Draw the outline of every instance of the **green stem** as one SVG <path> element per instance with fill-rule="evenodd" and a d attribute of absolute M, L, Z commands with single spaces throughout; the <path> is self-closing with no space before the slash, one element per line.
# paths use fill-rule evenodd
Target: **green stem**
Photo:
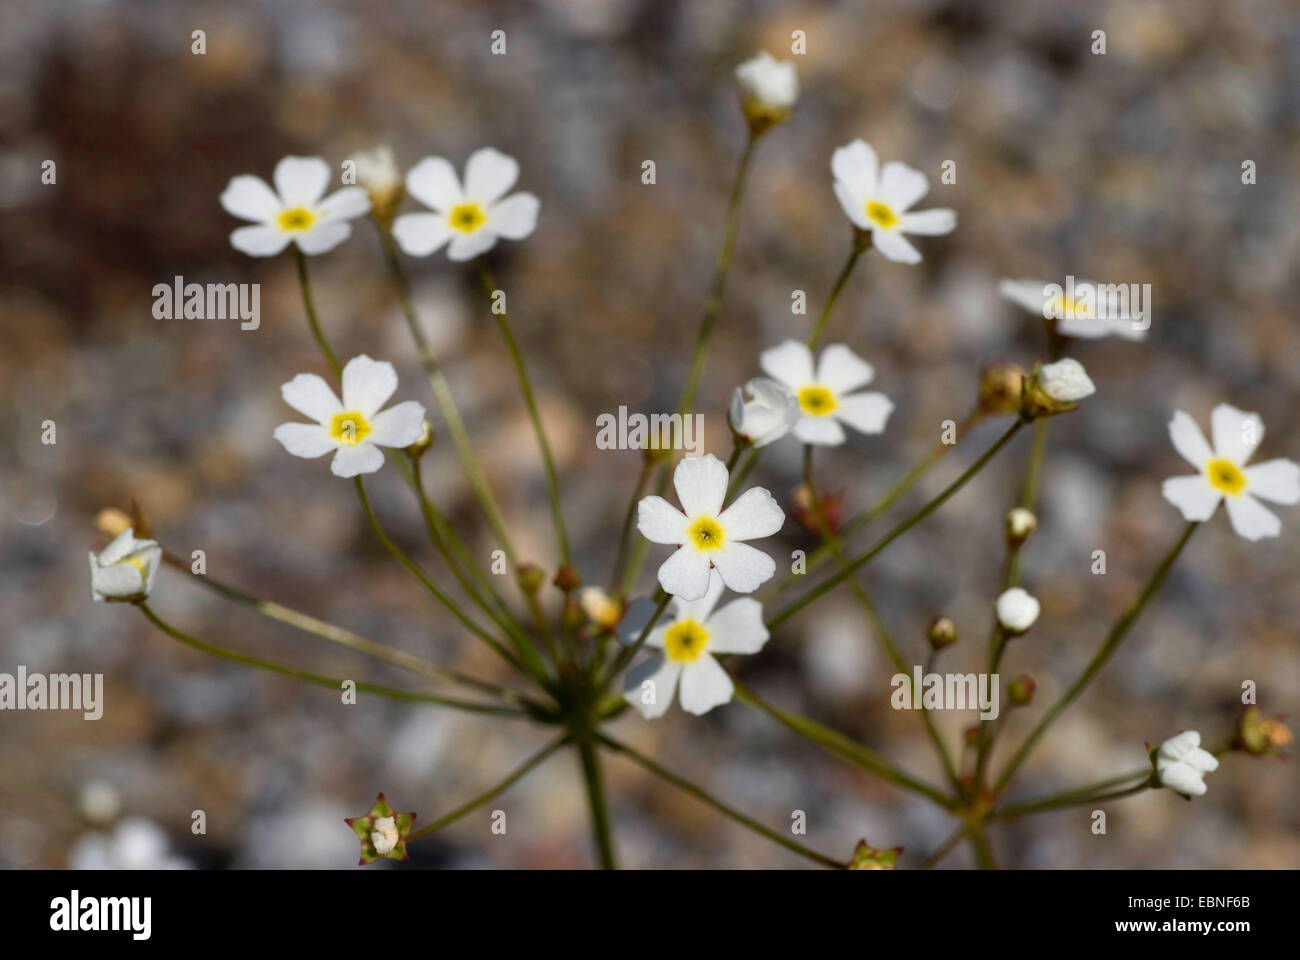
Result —
<path fill-rule="evenodd" d="M 929 785 L 919 781 L 896 769 L 882 756 L 842 734 L 811 719 L 776 706 L 764 700 L 733 677 L 736 699 L 761 710 L 792 730 L 831 752 L 895 785 L 925 796 L 946 809 L 956 809 L 956 801 Z"/>
<path fill-rule="evenodd" d="M 1163 584 L 1176 560 L 1200 524 L 1190 521 L 1179 538 L 1163 559 L 1141 592 L 1119 618 L 1098 650 L 1080 675 L 1037 724 L 1002 772 L 993 789 L 994 796 L 1002 791 L 1038 741 L 1055 720 L 1074 700 L 1103 667 L 1118 647 L 1149 601 Z"/>
<path fill-rule="evenodd" d="M 623 754 L 644 768 L 687 793 L 704 802 L 726 816 L 793 852 L 821 865 L 835 869 L 843 869 L 847 864 L 819 853 L 770 828 L 720 801 L 701 788 L 668 770 L 650 758 L 627 745 L 604 735 L 597 735 L 601 742 L 611 749 Z"/>
<path fill-rule="evenodd" d="M 982 827 L 974 827 L 967 834 L 972 844 L 979 869 L 986 870 L 993 870 L 997 868 L 990 845 Z"/>
<path fill-rule="evenodd" d="M 811 334 L 808 339 L 807 344 L 810 350 L 815 350 L 825 332 L 832 311 L 844 286 L 861 256 L 867 247 L 855 240 L 851 252 L 835 281 L 828 299 Z"/>
<path fill-rule="evenodd" d="M 965 825 L 958 827 L 917 869 L 926 870 L 932 869 L 939 864 L 956 845 L 966 836 L 967 829 Z"/>
<path fill-rule="evenodd" d="M 635 529 L 640 500 L 655 466 L 656 461 L 648 457 L 644 457 L 635 487 L 623 520 L 615 563 L 611 575 L 610 586 L 612 591 L 618 586 L 627 561 L 627 553 L 632 540 L 632 534 Z"/>
<path fill-rule="evenodd" d="M 672 597 L 661 589 L 658 593 L 656 610 L 644 627 L 634 643 L 619 652 L 608 672 L 597 685 L 597 689 L 601 689 L 620 674 L 628 665 L 645 643 L 648 637 L 666 609 Z"/>
<path fill-rule="evenodd" d="M 311 293 L 305 254 L 294 244 L 291 248 L 295 259 L 301 294 L 312 334 L 317 343 L 336 375 L 341 375 L 342 368 L 340 362 L 328 343 L 321 329 Z"/>
<path fill-rule="evenodd" d="M 999 808 L 988 815 L 991 820 L 1064 808 L 1134 795 L 1150 787 L 1151 771 L 1150 767 L 1086 787 L 1079 788 L 1021 804 Z M 1116 790 L 1108 790 L 1122 784 L 1129 784 Z M 1140 782 L 1132 783 L 1136 779 Z"/>
<path fill-rule="evenodd" d="M 553 524 L 563 565 L 572 567 L 572 559 L 564 523 L 557 475 L 549 442 L 539 411 L 524 361 L 510 325 L 506 310 L 497 311 L 491 301 L 497 286 L 481 257 L 477 262 L 481 280 L 489 300 L 489 308 L 496 322 L 511 359 L 536 437 L 542 458 L 545 472 Z"/>
<path fill-rule="evenodd" d="M 571 737 L 565 736 L 555 740 L 533 755 L 501 781 L 486 791 L 422 828 L 411 833 L 409 839 L 418 839 L 442 829 L 498 796 L 570 741 Z"/>
<path fill-rule="evenodd" d="M 610 870 L 617 869 L 600 761 L 591 735 L 578 738 L 577 744 L 587 793 L 593 839 L 599 861 L 602 869 Z"/>
<path fill-rule="evenodd" d="M 851 576 L 857 570 L 869 562 L 894 541 L 936 510 L 963 486 L 990 461 L 997 452 L 1010 441 L 1023 425 L 1023 421 L 1017 420 L 1001 437 L 964 472 L 938 495 L 910 517 L 899 524 L 864 554 L 842 565 L 840 570 L 799 599 L 788 605 L 767 621 L 767 627 L 771 629 L 782 623 Z"/>
<path fill-rule="evenodd" d="M 174 639 L 190 647 L 225 660 L 255 667 L 304 682 L 340 691 L 346 679 L 297 669 L 236 652 L 198 639 L 175 628 L 158 617 L 146 603 L 141 602 L 136 605 L 156 627 Z M 513 717 L 524 717 L 529 715 L 517 708 L 495 704 L 489 704 L 394 688 L 363 682 L 355 682 L 355 690 L 371 693 L 391 699 L 408 702 L 424 702 L 469 711 Z"/>

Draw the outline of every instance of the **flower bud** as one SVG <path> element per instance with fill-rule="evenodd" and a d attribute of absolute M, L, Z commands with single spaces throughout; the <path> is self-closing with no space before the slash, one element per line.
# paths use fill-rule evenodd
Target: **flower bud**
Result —
<path fill-rule="evenodd" d="M 891 848 L 877 849 L 870 846 L 865 840 L 861 840 L 856 847 L 847 869 L 854 870 L 891 870 L 896 869 L 896 859 L 902 853 L 904 848 L 900 846 Z"/>
<path fill-rule="evenodd" d="M 1036 684 L 1032 677 L 1026 674 L 1021 674 L 1010 681 L 1007 689 L 1010 702 L 1012 706 L 1027 706 L 1032 702 L 1036 689 Z"/>
<path fill-rule="evenodd" d="M 1251 705 L 1244 710 L 1239 720 L 1237 730 L 1237 746 L 1246 752 L 1256 755 L 1266 755 L 1277 754 L 1286 746 L 1292 742 L 1293 737 L 1282 716 L 1265 717 L 1257 706 Z"/>
<path fill-rule="evenodd" d="M 622 619 L 625 609 L 622 599 L 612 597 L 602 589 L 597 587 L 586 587 L 580 593 L 581 607 L 590 621 L 602 630 L 613 630 Z"/>
<path fill-rule="evenodd" d="M 1069 357 L 1055 362 L 1037 366 L 1026 385 L 1022 398 L 1021 414 L 1028 419 L 1071 411 L 1077 407 L 1079 401 L 1095 393 L 1095 387 L 1082 365 Z"/>
<path fill-rule="evenodd" d="M 571 591 L 582 585 L 582 580 L 579 574 L 572 567 L 564 566 L 559 568 L 553 581 L 554 585 L 566 593 Z"/>
<path fill-rule="evenodd" d="M 519 564 L 516 574 L 518 584 L 525 594 L 534 594 L 540 587 L 544 579 L 544 573 L 537 565 L 530 563 Z"/>
<path fill-rule="evenodd" d="M 794 491 L 792 496 L 791 513 L 795 520 L 811 532 L 820 535 L 824 532 L 814 506 L 814 501 L 810 491 L 806 484 L 800 484 Z M 827 532 L 832 534 L 838 531 L 842 525 L 845 499 L 845 495 L 842 491 L 838 493 L 821 492 L 818 496 L 818 504 Z"/>
<path fill-rule="evenodd" d="M 1018 547 L 1027 541 L 1037 528 L 1037 518 L 1030 510 L 1017 506 L 1007 513 L 1005 520 L 1005 534 L 1008 545 Z"/>
<path fill-rule="evenodd" d="M 756 56 L 738 66 L 735 73 L 743 94 L 743 108 L 752 136 L 756 137 L 788 118 L 799 94 L 798 78 L 793 62 L 776 60 L 765 51 L 760 51 Z"/>
<path fill-rule="evenodd" d="M 1026 375 L 1022 368 L 1014 364 L 1007 363 L 986 366 L 981 373 L 978 390 L 978 408 L 982 413 L 994 415 L 1019 412 Z"/>
<path fill-rule="evenodd" d="M 579 602 L 569 597 L 565 603 L 561 618 L 562 626 L 566 633 L 575 633 L 582 628 L 586 621 L 586 617 Z"/>
<path fill-rule="evenodd" d="M 396 812 L 388 803 L 383 793 L 379 793 L 375 803 L 365 816 L 354 818 L 345 818 L 345 822 L 350 826 L 361 844 L 361 857 L 358 865 L 365 865 L 386 858 L 398 860 L 408 860 L 406 844 L 417 814 Z"/>
<path fill-rule="evenodd" d="M 163 551 L 155 541 L 135 538 L 133 528 L 127 527 L 101 553 L 88 552 L 93 601 L 120 601 L 137 602 L 146 599 L 152 590 Z"/>
<path fill-rule="evenodd" d="M 958 638 L 957 628 L 954 621 L 946 616 L 937 616 L 931 622 L 927 631 L 927 638 L 932 648 L 936 651 L 956 643 Z"/>
<path fill-rule="evenodd" d="M 379 146 L 371 150 L 356 153 L 349 159 L 354 163 L 357 184 L 365 190 L 371 202 L 372 212 L 376 219 L 382 222 L 390 221 L 405 192 L 402 173 L 396 162 L 391 147 Z"/>
<path fill-rule="evenodd" d="M 423 431 L 420 438 L 414 443 L 410 445 L 406 448 L 406 452 L 412 457 L 417 459 L 433 446 L 434 440 L 434 436 L 431 423 L 426 417 L 423 422 Z"/>
<path fill-rule="evenodd" d="M 800 412 L 796 398 L 776 381 L 758 376 L 734 391 L 729 409 L 728 422 L 738 443 L 761 448 L 786 435 L 800 417 Z M 746 402 L 746 393 L 751 399 Z"/>
<path fill-rule="evenodd" d="M 999 596 L 995 605 L 997 619 L 1005 634 L 1009 636 L 1017 636 L 1027 632 L 1039 616 L 1040 606 L 1038 600 L 1022 588 L 1016 587 L 1006 591 Z"/>
<path fill-rule="evenodd" d="M 111 537 L 116 537 L 120 535 L 126 530 L 132 527 L 132 522 L 127 513 L 118 508 L 110 507 L 99 510 L 93 523 L 99 531 Z"/>

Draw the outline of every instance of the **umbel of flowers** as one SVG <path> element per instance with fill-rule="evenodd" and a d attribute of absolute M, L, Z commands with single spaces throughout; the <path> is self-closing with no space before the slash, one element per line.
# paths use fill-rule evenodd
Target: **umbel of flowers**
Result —
<path fill-rule="evenodd" d="M 998 361 L 984 369 L 959 441 L 984 420 L 1003 419 L 1004 431 L 922 505 L 903 511 L 906 495 L 960 443 L 945 442 L 870 505 L 846 516 L 846 495 L 819 489 L 817 457 L 853 464 L 856 446 L 870 444 L 892 424 L 895 402 L 878 390 L 863 331 L 822 346 L 844 285 L 859 263 L 904 270 L 958 223 L 952 208 L 916 209 L 930 189 L 927 175 L 897 160 L 881 164 L 870 143 L 857 138 L 831 152 L 823 213 L 838 205 L 852 227 L 847 257 L 811 330 L 793 329 L 754 351 L 754 377 L 736 388 L 726 409 L 733 446 L 679 461 L 660 452 L 646 460 L 611 539 L 618 544 L 600 583 L 585 583 L 570 549 L 559 475 L 512 320 L 503 310 L 490 310 L 526 406 L 545 475 L 556 553 L 552 564 L 521 556 L 447 379 L 420 325 L 402 258 L 445 253 L 452 270 L 467 262 L 485 288 L 484 311 L 496 285 L 484 257 L 501 243 L 525 241 L 537 228 L 541 202 L 520 184 L 520 163 L 492 146 L 471 151 L 461 169 L 442 156 L 426 156 L 403 173 L 392 150 L 383 147 L 351 157 L 355 179 L 331 191 L 331 166 L 322 158 L 284 157 L 267 182 L 254 175 L 234 176 L 219 204 L 243 223 L 229 237 L 235 249 L 258 258 L 289 252 L 295 263 L 308 331 L 321 352 L 320 370 L 296 373 L 279 388 L 283 401 L 305 419 L 278 425 L 273 436 L 292 457 L 329 459 L 330 474 L 348 480 L 374 537 L 447 617 L 500 661 L 512 681 L 498 682 L 407 653 L 205 575 L 197 583 L 282 624 L 403 670 L 415 683 L 396 687 L 356 680 L 357 693 L 530 722 L 552 731 L 548 743 L 479 795 L 416 831 L 416 814 L 396 812 L 381 793 L 366 815 L 347 820 L 361 846 L 361 864 L 408 858 L 410 845 L 484 805 L 557 752 L 573 750 L 580 761 L 597 859 L 608 868 L 617 863 L 602 771 L 609 758 L 623 758 L 794 854 L 823 866 L 879 870 L 938 863 L 959 843 L 969 843 L 979 866 L 996 864 L 989 833 L 1002 819 L 1080 804 L 1098 805 L 1157 788 L 1188 798 L 1206 795 L 1206 778 L 1228 753 L 1276 755 L 1292 738 L 1281 719 L 1247 711 L 1225 745 L 1203 749 L 1198 731 L 1183 731 L 1151 750 L 1149 769 L 1020 801 L 1008 795 L 1016 774 L 1042 737 L 1116 653 L 1196 530 L 1224 503 L 1231 528 L 1249 541 L 1279 535 L 1283 522 L 1264 504 L 1300 503 L 1300 466 L 1286 458 L 1252 462 L 1265 434 L 1259 416 L 1222 403 L 1211 412 L 1212 443 L 1185 412 L 1173 411 L 1169 436 L 1194 472 L 1166 480 L 1162 492 L 1188 524 L 1080 673 L 1044 708 L 1033 677 L 1019 673 L 1008 685 L 1012 706 L 1037 717 L 1015 750 L 993 752 L 1004 726 L 981 722 L 956 745 L 946 741 L 925 708 L 915 712 L 941 764 L 943 783 L 929 783 L 839 730 L 768 701 L 736 674 L 744 658 L 759 659 L 799 612 L 848 582 L 882 651 L 901 670 L 910 654 L 932 660 L 972 632 L 946 615 L 914 628 L 908 654 L 871 604 L 867 566 L 953 497 L 1027 427 L 1034 433 L 1021 499 L 994 507 L 1002 520 L 1002 579 L 992 595 L 988 662 L 998 672 L 1059 619 L 1020 579 L 1040 525 L 1034 495 L 1052 420 L 1084 409 L 1099 386 L 1072 351 L 1078 341 L 1113 335 L 1137 342 L 1148 335 L 1097 308 L 1097 284 L 1077 286 L 1070 302 L 1036 281 L 1003 281 L 1002 295 L 1045 319 L 1047 362 Z M 956 822 L 953 834 L 911 865 L 901 861 L 902 849 L 841 841 L 830 856 L 756 819 L 612 735 L 608 723 L 630 709 L 650 722 L 683 723 L 734 702 L 756 710 L 842 760 L 938 806 Z M 391 362 L 361 354 L 342 363 L 330 343 L 331 312 L 316 309 L 308 261 L 342 245 L 362 222 L 374 229 L 436 411 L 410 396 Z M 190 568 L 154 540 L 139 509 L 101 514 L 112 541 L 88 558 L 92 598 L 133 604 L 162 632 L 195 650 L 336 692 L 344 680 L 195 637 L 155 611 L 160 565 Z M 792 117 L 801 93 L 794 65 L 761 53 L 734 71 L 748 136 L 736 169 L 721 250 L 676 412 L 693 413 L 737 238 L 746 173 L 761 139 Z M 482 568 L 423 475 L 425 457 L 456 458 L 513 577 L 495 579 Z M 792 503 L 799 522 L 820 539 L 804 570 L 777 577 L 786 512 L 770 488 L 747 481 L 765 453 L 779 444 L 799 446 L 805 469 Z M 443 577 L 434 577 L 388 532 L 367 494 L 367 478 L 387 468 L 411 491 L 416 517 L 408 528 L 426 533 Z M 657 587 L 643 594 L 643 566 L 650 553 L 657 559 Z M 675 700 L 689 716 L 668 715 Z"/>

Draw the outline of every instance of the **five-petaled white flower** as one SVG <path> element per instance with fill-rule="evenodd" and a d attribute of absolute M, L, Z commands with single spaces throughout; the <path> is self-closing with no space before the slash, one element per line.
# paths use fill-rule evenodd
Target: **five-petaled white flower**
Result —
<path fill-rule="evenodd" d="M 98 556 L 93 552 L 89 552 L 89 565 L 93 600 L 97 602 L 144 598 L 151 592 L 163 551 L 154 540 L 135 539 L 132 528 L 127 528 L 112 541 Z"/>
<path fill-rule="evenodd" d="M 1057 284 L 1044 281 L 1003 279 L 998 286 L 1000 295 L 1036 315 L 1056 320 L 1058 333 L 1077 338 L 1098 338 L 1113 335 L 1136 341 L 1144 340 L 1149 326 L 1129 315 L 1128 307 L 1108 287 L 1089 281 L 1074 281 L 1069 292 Z"/>
<path fill-rule="evenodd" d="M 841 422 L 868 435 L 882 432 L 894 405 L 884 394 L 877 392 L 852 393 L 874 379 L 874 368 L 842 344 L 829 344 L 822 351 L 815 370 L 812 352 L 804 343 L 791 339 L 760 353 L 760 367 L 793 394 L 799 408 L 799 416 L 793 427 L 794 436 L 804 443 L 828 445 L 842 444 L 846 438 Z"/>
<path fill-rule="evenodd" d="M 300 374 L 282 386 L 282 398 L 293 408 L 315 420 L 316 424 L 286 423 L 276 428 L 274 436 L 290 454 L 305 458 L 315 458 L 336 450 L 330 470 L 337 476 L 348 478 L 380 470 L 385 458 L 377 445 L 400 448 L 416 443 L 423 436 L 425 409 L 417 401 L 406 401 L 380 412 L 397 388 L 398 377 L 392 364 L 361 355 L 351 359 L 342 370 L 342 402 L 322 378 L 314 374 Z"/>
<path fill-rule="evenodd" d="M 1225 501 L 1232 528 L 1242 537 L 1252 541 L 1278 535 L 1282 526 L 1278 517 L 1260 503 L 1256 497 L 1282 504 L 1300 503 L 1300 465 L 1288 459 L 1276 459 L 1245 467 L 1263 437 L 1264 427 L 1257 414 L 1244 412 L 1227 404 L 1220 404 L 1212 412 L 1213 450 L 1192 417 L 1183 411 L 1176 411 L 1169 425 L 1171 440 L 1180 455 L 1199 470 L 1199 474 L 1166 479 L 1162 489 L 1164 497 L 1179 509 L 1187 521 L 1206 521 L 1212 516 L 1221 500 Z"/>
<path fill-rule="evenodd" d="M 1161 743 L 1156 756 L 1157 777 L 1162 785 L 1184 796 L 1197 796 L 1205 794 L 1207 789 L 1203 779 L 1205 774 L 1214 771 L 1220 764 L 1214 755 L 1200 747 L 1200 734 L 1189 729 Z"/>
<path fill-rule="evenodd" d="M 658 625 L 647 638 L 646 644 L 659 652 L 629 670 L 624 679 L 624 698 L 649 720 L 662 716 L 671 704 L 680 676 L 680 697 L 682 708 L 692 714 L 701 715 L 731 700 L 734 689 L 731 679 L 715 658 L 713 654 L 750 654 L 758 652 L 770 636 L 763 622 L 761 604 L 753 598 L 739 598 L 714 611 L 725 584 L 716 571 L 710 574 L 707 594 L 695 601 L 674 600 L 671 608 L 672 622 Z"/>
<path fill-rule="evenodd" d="M 1029 630 L 1040 614 L 1040 605 L 1038 600 L 1021 587 L 1014 587 L 1003 592 L 997 599 L 995 605 L 996 615 L 1000 625 L 1007 634 L 1016 635 L 1022 634 Z"/>
<path fill-rule="evenodd" d="M 770 109 L 788 110 L 794 106 L 799 94 L 798 79 L 794 63 L 790 61 L 778 61 L 765 51 L 760 51 L 757 55 L 737 66 L 735 75 L 746 96 L 762 107 Z"/>
<path fill-rule="evenodd" d="M 323 159 L 286 156 L 277 164 L 273 176 L 275 190 L 257 176 L 245 175 L 233 177 L 219 199 L 223 208 L 232 215 L 256 223 L 233 231 L 229 240 L 236 249 L 251 256 L 272 256 L 279 253 L 292 241 L 305 254 L 313 255 L 327 252 L 345 240 L 352 230 L 349 221 L 370 212 L 370 203 L 366 190 L 351 185 L 324 197 L 330 178 L 330 168 Z"/>
<path fill-rule="evenodd" d="M 505 197 L 519 176 L 519 165 L 514 159 L 489 146 L 474 152 L 468 159 L 463 186 L 450 162 L 442 157 L 425 157 L 408 172 L 406 182 L 407 192 L 431 209 L 434 213 L 413 213 L 400 215 L 393 224 L 393 234 L 404 252 L 413 256 L 427 256 L 447 244 L 447 257 L 455 262 L 469 260 L 491 249 L 499 237 L 511 240 L 523 240 L 535 230 L 540 201 L 531 193 L 521 192 Z"/>
<path fill-rule="evenodd" d="M 709 587 L 711 569 L 716 569 L 727 587 L 738 593 L 750 593 L 773 576 L 776 565 L 770 556 L 742 541 L 770 536 L 781 530 L 785 515 L 768 490 L 756 487 L 745 491 L 723 510 L 729 478 L 728 468 L 711 453 L 701 458 L 685 458 L 676 467 L 673 481 L 683 509 L 678 510 L 660 496 L 647 496 L 638 503 L 638 531 L 653 543 L 677 545 L 678 549 L 659 567 L 658 580 L 664 591 L 688 602 L 704 597 Z"/>
<path fill-rule="evenodd" d="M 940 235 L 949 233 L 956 227 L 956 213 L 946 208 L 907 212 L 928 192 L 928 179 L 923 173 L 898 162 L 887 163 L 881 170 L 875 151 L 864 141 L 858 139 L 834 151 L 831 163 L 835 193 L 845 213 L 855 226 L 871 233 L 874 247 L 887 258 L 893 261 L 911 264 L 920 263 L 921 255 L 903 234 Z"/>
<path fill-rule="evenodd" d="M 763 447 L 786 435 L 800 416 L 799 405 L 794 396 L 776 381 L 763 377 L 756 377 L 734 391 L 729 410 L 729 422 L 734 432 L 756 447 Z M 746 401 L 746 393 L 751 398 Z"/>

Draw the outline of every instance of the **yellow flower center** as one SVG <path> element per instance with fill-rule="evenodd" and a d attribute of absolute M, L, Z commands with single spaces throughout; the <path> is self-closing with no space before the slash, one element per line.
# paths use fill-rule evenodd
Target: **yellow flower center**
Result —
<path fill-rule="evenodd" d="M 665 633 L 665 652 L 669 659 L 680 662 L 693 662 L 704 652 L 709 640 L 709 632 L 692 618 L 675 622 Z"/>
<path fill-rule="evenodd" d="M 468 234 L 472 233 L 481 227 L 486 220 L 486 215 L 480 206 L 476 203 L 465 203 L 457 206 L 452 210 L 449 219 L 452 228 Z"/>
<path fill-rule="evenodd" d="M 1240 494 L 1246 485 L 1246 479 L 1243 473 L 1232 461 L 1225 459 L 1216 459 L 1207 463 L 1206 470 L 1209 482 L 1217 489 L 1233 496 Z"/>
<path fill-rule="evenodd" d="M 899 223 L 899 218 L 889 206 L 875 201 L 867 201 L 865 208 L 865 214 L 870 220 L 883 229 L 889 229 L 894 227 Z"/>
<path fill-rule="evenodd" d="M 721 549 L 725 542 L 725 533 L 722 527 L 714 518 L 707 516 L 701 516 L 687 529 L 692 542 L 697 550 L 701 552 L 712 552 Z"/>
<path fill-rule="evenodd" d="M 316 220 L 316 214 L 304 207 L 296 207 L 282 211 L 278 216 L 278 222 L 280 229 L 286 232 L 300 232 L 306 230 L 312 226 Z"/>
<path fill-rule="evenodd" d="M 352 411 L 335 414 L 332 420 L 329 430 L 330 436 L 344 446 L 358 445 L 372 430 L 368 422 L 359 412 Z"/>
<path fill-rule="evenodd" d="M 828 388 L 812 385 L 803 387 L 798 394 L 798 402 L 803 411 L 813 416 L 825 416 L 830 414 L 837 408 L 838 404 L 834 394 Z"/>
<path fill-rule="evenodd" d="M 147 573 L 147 566 L 144 558 L 138 555 L 129 555 L 116 562 L 119 564 L 125 563 L 137 568 L 143 580 Z"/>

